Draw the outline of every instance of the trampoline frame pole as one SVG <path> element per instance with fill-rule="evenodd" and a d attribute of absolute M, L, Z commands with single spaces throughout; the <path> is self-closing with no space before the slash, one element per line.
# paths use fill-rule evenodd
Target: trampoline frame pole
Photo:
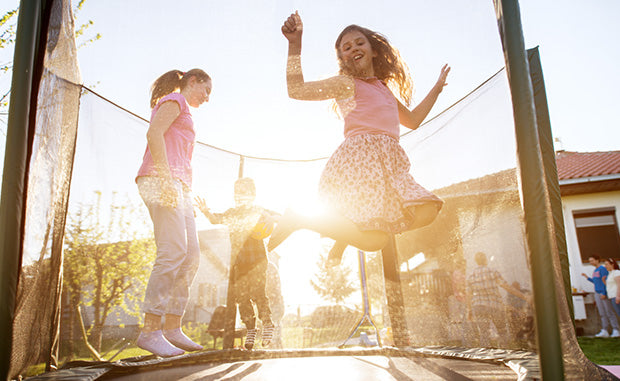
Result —
<path fill-rule="evenodd" d="M 517 153 L 519 165 L 526 237 L 529 248 L 529 258 L 531 268 L 541 374 L 544 380 L 564 380 L 564 370 L 558 318 L 558 305 L 551 239 L 548 222 L 552 221 L 548 211 L 548 198 L 537 126 L 535 105 L 528 61 L 524 45 L 518 0 L 494 0 L 500 35 L 503 47 L 512 99 L 516 137 Z"/>
<path fill-rule="evenodd" d="M 568 256 L 561 197 L 553 140 L 553 135 L 551 129 L 543 72 L 538 47 L 527 50 L 528 60 L 535 104 L 537 128 L 543 161 L 547 190 L 549 197 L 555 235 L 555 243 L 561 267 L 561 274 L 564 286 L 565 297 L 570 313 L 571 319 L 574 325 L 574 313 Z"/>
<path fill-rule="evenodd" d="M 33 1 L 21 1 L 17 26 L 7 132 L 2 189 L 0 205 L 0 263 L 2 276 L 0 276 L 0 344 L 0 379 L 8 379 L 12 347 L 13 321 L 18 278 L 21 261 L 23 232 L 25 191 L 27 184 L 28 143 L 35 62 L 45 1 L 35 0 Z"/>

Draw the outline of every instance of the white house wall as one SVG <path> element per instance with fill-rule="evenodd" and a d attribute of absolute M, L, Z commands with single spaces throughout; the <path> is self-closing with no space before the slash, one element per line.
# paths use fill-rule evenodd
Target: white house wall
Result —
<path fill-rule="evenodd" d="M 567 196 L 562 197 L 563 211 L 565 229 L 571 281 L 571 285 L 579 291 L 594 292 L 593 284 L 580 275 L 583 273 L 592 274 L 594 269 L 592 265 L 582 263 L 575 224 L 573 217 L 573 211 L 579 210 L 600 208 L 615 207 L 615 216 L 617 221 L 620 221 L 620 191 L 606 192 Z M 615 253 L 616 258 L 619 253 Z"/>

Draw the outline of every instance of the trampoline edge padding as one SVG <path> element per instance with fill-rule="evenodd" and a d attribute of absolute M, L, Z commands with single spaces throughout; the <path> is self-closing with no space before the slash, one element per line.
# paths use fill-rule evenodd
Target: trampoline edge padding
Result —
<path fill-rule="evenodd" d="M 524 351 L 483 348 L 468 348 L 436 346 L 399 348 L 391 347 L 328 349 L 265 350 L 248 351 L 237 349 L 220 350 L 192 353 L 170 358 L 161 358 L 153 356 L 143 356 L 119 360 L 114 362 L 78 361 L 68 363 L 61 369 L 29 378 L 28 380 L 96 380 L 103 376 L 107 379 L 117 376 L 125 376 L 142 371 L 210 363 L 224 363 L 242 361 L 307 357 L 332 356 L 375 356 L 398 357 L 439 357 L 498 364 L 504 365 L 515 372 L 516 380 L 533 380 L 540 379 L 540 374 L 537 353 Z"/>

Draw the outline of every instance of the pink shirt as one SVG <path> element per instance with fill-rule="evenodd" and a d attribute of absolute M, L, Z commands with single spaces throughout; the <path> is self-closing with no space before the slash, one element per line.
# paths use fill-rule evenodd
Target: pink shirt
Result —
<path fill-rule="evenodd" d="M 388 87 L 381 81 L 374 77 L 366 79 L 354 78 L 355 85 L 354 108 L 345 115 L 344 120 L 345 122 L 344 131 L 345 138 L 364 134 L 384 134 L 399 140 L 400 130 L 400 124 L 398 106 L 398 102 Z M 339 102 L 342 110 L 344 102 L 350 102 L 345 100 Z"/>
<path fill-rule="evenodd" d="M 153 109 L 151 115 L 151 121 L 158 110 L 163 103 L 169 101 L 174 101 L 178 103 L 181 112 L 164 134 L 167 158 L 171 173 L 173 177 L 180 180 L 186 185 L 191 188 L 192 182 L 192 173 L 191 162 L 195 140 L 195 134 L 193 122 L 187 101 L 181 93 L 171 93 L 162 98 Z M 153 160 L 148 145 L 147 145 L 142 164 L 138 172 L 137 177 L 144 176 L 157 176 Z"/>

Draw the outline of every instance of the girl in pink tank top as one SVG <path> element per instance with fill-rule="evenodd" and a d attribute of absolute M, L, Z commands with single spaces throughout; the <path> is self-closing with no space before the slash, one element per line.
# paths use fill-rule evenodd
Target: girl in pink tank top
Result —
<path fill-rule="evenodd" d="M 289 97 L 301 100 L 335 100 L 344 119 L 345 140 L 330 158 L 322 174 L 318 192 L 328 208 L 326 214 L 310 217 L 300 215 L 289 209 L 284 214 L 269 240 L 269 250 L 273 250 L 293 232 L 299 229 L 313 230 L 336 241 L 329 255 L 332 265 L 340 262 L 340 257 L 348 244 L 365 251 L 379 251 L 388 243 L 391 235 L 428 225 L 435 219 L 444 202 L 415 182 L 409 173 L 410 165 L 408 157 L 398 142 L 400 125 L 416 130 L 427 116 L 445 85 L 450 68 L 446 64 L 441 70 L 438 80 L 425 98 L 412 110 L 408 109 L 412 93 L 412 81 L 406 65 L 395 48 L 381 34 L 356 25 L 351 25 L 342 31 L 335 44 L 340 68 L 340 75 L 319 81 L 305 81 L 301 67 L 301 47 L 303 24 L 297 12 L 287 18 L 281 29 L 288 42 L 287 85 Z"/>
<path fill-rule="evenodd" d="M 212 86 L 211 78 L 201 69 L 193 69 L 187 72 L 172 70 L 159 77 L 154 83 L 151 90 L 151 103 L 152 113 L 147 136 L 147 147 L 136 180 L 139 192 L 149 211 L 153 224 L 157 255 L 146 289 L 143 306 L 145 317 L 144 325 L 137 340 L 137 346 L 159 356 L 168 357 L 180 355 L 187 351 L 198 351 L 203 347 L 190 339 L 181 331 L 181 322 L 189 297 L 189 290 L 198 268 L 200 252 L 195 224 L 191 190 L 192 174 L 191 161 L 195 137 L 194 126 L 188 106 L 196 108 L 208 101 Z"/>

